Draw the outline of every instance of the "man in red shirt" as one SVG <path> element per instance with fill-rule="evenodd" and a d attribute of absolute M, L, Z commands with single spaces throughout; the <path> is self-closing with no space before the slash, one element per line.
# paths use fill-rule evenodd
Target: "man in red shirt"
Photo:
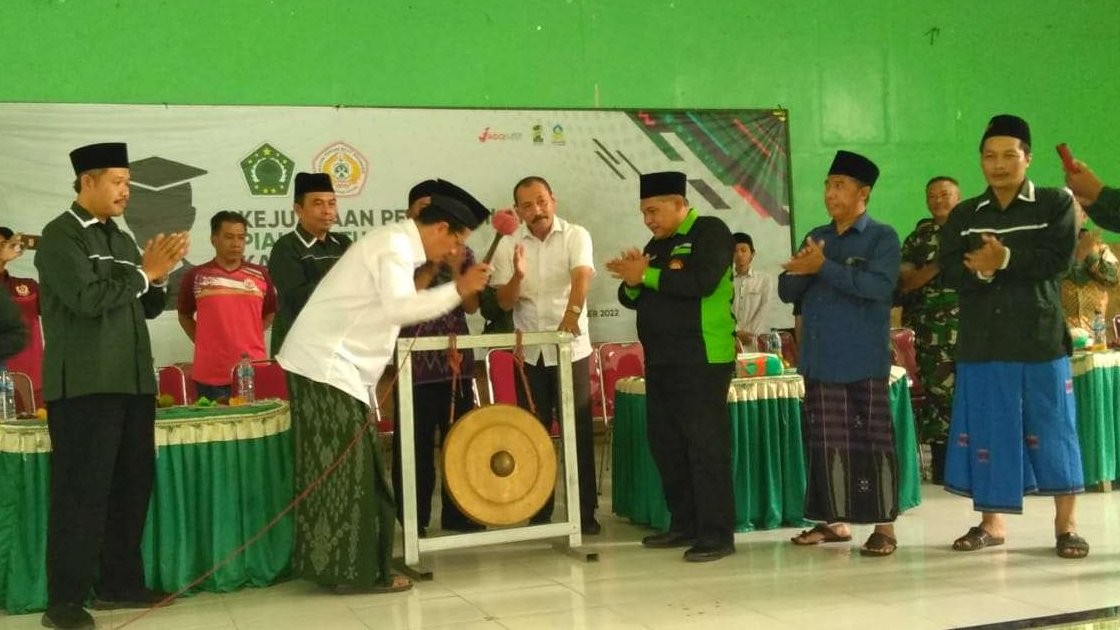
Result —
<path fill-rule="evenodd" d="M 22 351 L 8 359 L 7 363 L 9 371 L 25 373 L 29 376 L 33 384 L 35 400 L 38 406 L 43 406 L 41 377 L 43 353 L 43 340 L 39 316 L 39 285 L 34 279 L 11 276 L 6 268 L 7 264 L 21 256 L 24 251 L 18 234 L 6 227 L 0 227 L 0 281 L 10 294 L 20 311 L 22 319 L 27 330 L 27 341 Z"/>
<path fill-rule="evenodd" d="M 266 267 L 243 260 L 248 225 L 242 215 L 228 211 L 220 211 L 211 218 L 211 240 L 216 252 L 215 259 L 191 269 L 184 275 L 178 296 L 178 312 L 181 326 L 196 345 L 192 373 L 199 395 L 215 400 L 229 397 L 231 392 L 231 371 L 245 353 L 253 360 L 267 359 L 263 332 L 272 322 L 276 309 L 276 291 Z"/>

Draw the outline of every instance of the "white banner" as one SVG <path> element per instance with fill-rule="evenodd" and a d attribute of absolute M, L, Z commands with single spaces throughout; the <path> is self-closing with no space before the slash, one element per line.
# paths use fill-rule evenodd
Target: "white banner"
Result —
<path fill-rule="evenodd" d="M 424 178 L 445 178 L 464 187 L 494 209 L 512 205 L 512 185 L 527 174 L 548 179 L 557 199 L 557 214 L 590 230 L 598 272 L 588 300 L 594 341 L 636 339 L 633 312 L 618 307 L 616 289 L 603 264 L 627 246 L 641 247 L 650 238 L 638 211 L 638 172 L 680 170 L 690 177 L 690 201 L 701 213 L 718 215 L 732 230 L 751 233 L 758 251 L 754 269 L 773 274 L 790 254 L 788 150 L 784 111 L 761 110 L 680 112 L 408 109 L 0 104 L 0 224 L 33 235 L 74 200 L 68 151 L 85 143 L 127 141 L 132 168 L 132 196 L 121 225 L 141 243 L 159 231 L 191 230 L 190 265 L 210 260 L 209 217 L 221 209 L 243 213 L 249 224 L 248 259 L 264 264 L 274 241 L 293 227 L 291 180 L 295 171 L 321 170 L 334 176 L 339 199 L 339 221 L 335 229 L 356 238 L 373 228 L 402 219 L 410 187 Z M 166 313 L 151 323 L 157 365 L 190 360 L 193 348 L 178 324 L 171 299 Z M 8 266 L 12 275 L 36 278 L 32 250 Z M 487 225 L 472 235 L 469 243 L 481 256 L 494 235 Z M 771 326 L 791 326 L 789 308 L 774 302 Z M 480 331 L 481 321 L 472 317 L 471 331 Z"/>

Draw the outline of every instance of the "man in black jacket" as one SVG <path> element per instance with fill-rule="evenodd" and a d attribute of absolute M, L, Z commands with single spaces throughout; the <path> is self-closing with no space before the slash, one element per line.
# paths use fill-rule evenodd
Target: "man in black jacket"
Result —
<path fill-rule="evenodd" d="M 1058 189 L 1037 187 L 1025 175 L 1031 160 L 1029 126 L 1019 117 L 1001 114 L 991 119 L 980 144 L 982 170 L 989 185 L 983 194 L 959 203 L 944 226 L 938 259 L 946 286 L 958 290 L 960 305 L 956 385 L 945 467 L 945 490 L 973 498 L 974 509 L 982 514 L 981 521 L 952 544 L 956 551 L 972 551 L 1005 542 L 1004 513 L 1021 514 L 1025 492 L 1055 496 L 1056 553 L 1063 558 L 1085 558 L 1090 545 L 1075 532 L 1075 497 L 1083 488 L 1083 474 L 1076 426 L 1070 360 L 1071 342 L 1060 301 L 1059 280 L 1070 264 L 1076 232 L 1070 194 Z"/>
<path fill-rule="evenodd" d="M 735 357 L 734 319 L 730 308 L 733 294 L 731 270 L 734 244 L 730 230 L 719 218 L 699 215 L 685 199 L 687 176 L 676 171 L 641 175 L 641 210 L 645 224 L 654 233 L 643 252 L 631 248 L 606 265 L 614 277 L 623 280 L 618 292 L 621 305 L 637 311 L 638 334 L 646 356 L 648 438 L 671 516 L 670 531 L 643 538 L 643 545 L 654 548 L 689 547 L 683 559 L 694 562 L 717 560 L 734 552 L 735 517 L 731 459 L 731 426 L 728 415 L 727 398 Z"/>

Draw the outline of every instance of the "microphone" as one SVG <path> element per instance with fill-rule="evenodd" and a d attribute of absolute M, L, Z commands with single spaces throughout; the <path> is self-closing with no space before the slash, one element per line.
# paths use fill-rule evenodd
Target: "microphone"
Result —
<path fill-rule="evenodd" d="M 491 220 L 491 224 L 496 233 L 493 241 L 487 253 L 482 262 L 489 265 L 494 255 L 497 247 L 502 237 L 512 235 L 516 230 L 518 226 L 518 219 L 512 210 L 506 209 L 502 209 L 494 212 Z"/>

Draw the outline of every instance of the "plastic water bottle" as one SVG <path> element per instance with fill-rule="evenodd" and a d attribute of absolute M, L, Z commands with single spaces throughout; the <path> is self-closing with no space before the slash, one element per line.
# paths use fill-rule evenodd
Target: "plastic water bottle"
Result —
<path fill-rule="evenodd" d="M 15 398 L 14 386 L 14 382 L 9 372 L 6 367 L 0 367 L 0 420 L 8 421 L 17 419 L 18 415 Z"/>
<path fill-rule="evenodd" d="M 767 352 L 776 355 L 780 358 L 783 356 L 782 351 L 782 343 L 780 334 L 776 328 L 772 328 L 767 337 Z"/>
<path fill-rule="evenodd" d="M 240 398 L 243 404 L 250 404 L 255 402 L 254 383 L 254 369 L 251 361 L 247 353 L 243 353 L 242 357 L 237 366 L 236 371 L 235 395 Z"/>
<path fill-rule="evenodd" d="M 1092 336 L 1093 344 L 1096 349 L 1103 349 L 1107 348 L 1106 324 L 1102 313 L 1098 310 L 1095 314 L 1091 324 L 1092 328 Z"/>

